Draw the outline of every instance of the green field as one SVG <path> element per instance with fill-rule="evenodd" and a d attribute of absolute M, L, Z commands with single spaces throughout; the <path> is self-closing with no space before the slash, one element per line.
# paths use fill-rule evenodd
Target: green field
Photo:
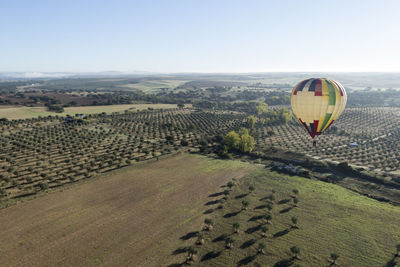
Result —
<path fill-rule="evenodd" d="M 213 212 L 208 216 L 214 220 L 214 226 L 211 232 L 204 231 L 205 237 L 205 244 L 197 247 L 199 252 L 197 256 L 196 265 L 205 266 L 228 266 L 247 265 L 252 266 L 257 262 L 264 266 L 288 266 L 296 264 L 303 266 L 330 266 L 330 253 L 336 253 L 340 256 L 337 262 L 342 266 L 395 266 L 389 265 L 396 250 L 396 244 L 400 243 L 400 207 L 393 206 L 370 199 L 336 185 L 293 176 L 282 175 L 265 169 L 254 171 L 251 175 L 241 179 L 233 189 L 222 209 L 218 209 L 214 206 L 208 206 Z M 269 224 L 268 237 L 262 237 L 260 228 L 266 221 L 258 217 L 267 213 L 266 205 L 269 201 L 264 198 L 271 194 L 275 189 L 271 224 Z M 290 250 L 291 246 L 298 246 L 300 250 L 300 260 L 293 260 Z M 235 240 L 232 249 L 226 249 L 224 239 L 228 236 L 232 236 Z M 299 189 L 298 206 L 294 208 L 292 189 Z M 258 242 L 266 243 L 265 254 L 257 254 Z M 236 221 L 240 224 L 240 231 L 237 235 L 233 233 L 232 226 Z M 298 217 L 298 229 L 292 228 L 291 216 Z M 241 210 L 243 200 L 247 200 L 250 204 L 247 210 Z M 223 194 L 215 194 L 211 201 L 222 198 Z M 254 185 L 255 190 L 249 194 L 249 185 Z"/>
<path fill-rule="evenodd" d="M 164 109 L 177 108 L 177 104 L 125 104 L 121 105 L 117 105 L 95 106 L 87 106 L 71 107 L 65 108 L 63 113 L 48 112 L 46 107 L 10 107 L 0 108 L 0 118 L 15 119 L 21 119 L 32 118 L 42 116 L 50 116 L 60 115 L 58 116 L 74 115 L 78 113 L 91 114 L 101 113 L 104 112 L 108 113 L 117 112 L 121 112 L 127 110 L 135 111 L 149 108 L 158 109 Z"/>

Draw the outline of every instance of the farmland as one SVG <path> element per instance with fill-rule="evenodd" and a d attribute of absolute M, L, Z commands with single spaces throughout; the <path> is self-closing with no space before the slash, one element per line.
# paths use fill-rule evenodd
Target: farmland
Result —
<path fill-rule="evenodd" d="M 260 146 L 264 147 L 275 146 L 285 150 L 297 152 L 305 151 L 309 154 L 322 159 L 327 159 L 337 161 L 346 161 L 355 165 L 363 166 L 374 169 L 393 171 L 397 170 L 400 166 L 400 156 L 398 139 L 400 138 L 400 109 L 396 108 L 348 108 L 342 115 L 340 119 L 323 135 L 316 138 L 318 148 L 314 149 L 310 144 L 310 137 L 303 131 L 299 130 L 300 127 L 296 124 L 289 124 L 278 127 L 271 126 L 257 128 L 257 132 L 256 137 Z M 268 130 L 275 133 L 272 137 L 266 138 Z M 357 147 L 350 147 L 348 143 L 357 143 Z"/>
<path fill-rule="evenodd" d="M 79 182 L 7 208 L 0 211 L 1 234 L 0 255 L 5 265 L 64 265 L 85 266 L 90 265 L 181 266 L 186 260 L 188 248 L 194 245 L 196 249 L 195 266 L 233 266 L 258 263 L 269 266 L 276 264 L 299 263 L 303 266 L 328 266 L 330 253 L 341 255 L 337 263 L 343 266 L 381 266 L 397 259 L 392 257 L 399 237 L 400 210 L 395 206 L 365 197 L 336 185 L 304 178 L 279 174 L 259 164 L 248 163 L 237 160 L 217 160 L 202 156 L 186 154 L 179 154 L 152 162 L 140 163 L 115 171 L 99 175 L 94 179 Z M 292 259 L 291 246 L 298 246 L 301 250 L 299 259 Z M 205 219 L 213 219 L 213 231 L 203 230 Z M 203 232 L 204 244 L 196 245 L 196 232 Z M 263 254 L 256 252 L 260 242 L 267 244 Z M 230 236 L 233 241 L 232 248 L 226 249 L 226 241 Z M 239 233 L 233 233 L 233 223 L 239 223 Z M 264 220 L 264 214 L 272 214 L 269 223 Z M 297 217 L 297 225 L 293 228 L 292 217 Z M 264 226 L 268 226 L 266 237 L 262 236 Z M 243 201 L 250 203 L 243 209 Z M 234 185 L 230 188 L 227 184 L 233 181 Z M 293 198 L 299 199 L 295 205 Z"/>
<path fill-rule="evenodd" d="M 90 114 L 84 119 L 72 117 L 68 118 L 52 116 L 2 122 L 0 139 L 3 145 L 0 149 L 0 189 L 3 202 L 12 202 L 26 196 L 34 195 L 48 188 L 54 188 L 88 178 L 141 161 L 156 158 L 182 150 L 217 152 L 223 138 L 229 131 L 247 127 L 247 113 L 204 111 L 187 108 L 181 109 L 133 111 L 120 114 Z M 346 161 L 379 172 L 398 170 L 400 159 L 396 148 L 399 129 L 399 115 L 395 109 L 380 108 L 350 109 L 346 110 L 335 131 L 329 130 L 318 142 L 318 150 L 313 148 L 304 130 L 294 121 L 257 125 L 249 131 L 255 135 L 256 144 L 254 153 L 260 157 L 275 149 L 306 154 L 334 162 Z M 398 177 L 382 176 L 382 184 L 388 183 L 397 190 Z M 349 141 L 360 143 L 357 147 L 348 147 Z M 396 190 L 393 195 L 399 195 Z"/>
<path fill-rule="evenodd" d="M 175 77 L 132 79 L 72 79 L 43 81 L 30 85 L 14 83 L 16 91 L 0 94 L 0 131 L 0 224 L 5 226 L 1 231 L 0 256 L 9 265 L 100 265 L 179 266 L 186 261 L 199 231 L 203 233 L 204 244 L 196 245 L 195 264 L 202 266 L 227 266 L 262 264 L 281 266 L 299 263 L 306 266 L 330 265 L 330 253 L 339 253 L 338 264 L 345 266 L 378 266 L 394 263 L 395 244 L 399 242 L 400 168 L 400 109 L 396 100 L 399 95 L 397 91 L 358 90 L 349 95 L 350 104 L 340 118 L 322 135 L 316 138 L 317 146 L 313 147 L 311 138 L 291 114 L 288 106 L 290 86 L 284 77 L 274 84 L 271 77 L 197 77 Z M 245 151 L 238 148 L 229 148 L 225 138 L 231 131 L 248 133 L 248 137 L 254 137 L 254 149 Z M 205 218 L 213 220 L 213 231 L 203 231 Z M 294 246 L 301 248 L 300 259 L 289 250 Z M 240 234 L 232 234 L 233 223 L 240 223 Z M 64 109 L 62 113 L 48 112 L 51 105 Z M 257 254 L 258 242 L 266 243 L 266 247 Z M 266 106 L 265 112 L 257 112 L 260 105 Z M 264 227 L 268 225 L 267 238 L 263 237 Z M 301 194 L 292 195 L 295 187 Z M 353 93 L 358 98 L 350 100 Z"/>
<path fill-rule="evenodd" d="M 127 266 L 159 266 L 180 259 L 171 253 L 182 243 L 181 236 L 199 226 L 204 218 L 204 199 L 232 178 L 239 178 L 255 169 L 255 166 L 240 162 L 228 162 L 183 154 L 150 163 L 131 166 L 112 173 L 104 174 L 96 179 L 64 188 L 60 190 L 19 204 L 0 211 L 0 236 L 0 256 L 3 266 L 79 266 L 100 265 Z"/>

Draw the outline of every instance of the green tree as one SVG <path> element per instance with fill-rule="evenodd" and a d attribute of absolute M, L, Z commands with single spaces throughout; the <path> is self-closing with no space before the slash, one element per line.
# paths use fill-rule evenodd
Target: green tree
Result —
<path fill-rule="evenodd" d="M 269 229 L 267 225 L 263 225 L 261 228 L 261 230 L 262 234 L 261 234 L 263 237 L 267 237 L 267 233 Z"/>
<path fill-rule="evenodd" d="M 48 186 L 47 182 L 39 182 L 39 187 L 41 190 L 45 190 L 49 187 Z"/>
<path fill-rule="evenodd" d="M 296 246 L 294 246 L 290 248 L 290 250 L 293 254 L 295 256 L 293 257 L 297 259 L 299 258 L 298 254 L 300 253 L 300 248 Z"/>
<path fill-rule="evenodd" d="M 223 193 L 225 197 L 226 199 L 227 197 L 230 193 L 231 192 L 227 189 L 223 191 Z"/>
<path fill-rule="evenodd" d="M 258 247 L 258 253 L 263 254 L 265 254 L 265 251 L 264 250 L 266 247 L 265 243 L 261 242 L 259 242 Z"/>
<path fill-rule="evenodd" d="M 248 202 L 250 201 L 244 200 L 242 202 L 242 210 L 246 210 L 250 203 Z"/>
<path fill-rule="evenodd" d="M 275 197 L 274 194 L 271 194 L 266 198 L 272 202 L 275 201 Z"/>
<path fill-rule="evenodd" d="M 255 125 L 257 121 L 257 119 L 254 115 L 250 115 L 249 117 L 248 115 L 247 122 L 250 128 L 254 128 Z"/>
<path fill-rule="evenodd" d="M 238 150 L 242 152 L 251 152 L 254 148 L 254 139 L 249 133 L 247 129 L 243 128 L 239 130 L 239 134 L 234 131 L 229 132 L 224 138 L 224 144 L 228 151 L 229 150 Z"/>
<path fill-rule="evenodd" d="M 258 117 L 259 116 L 264 115 L 262 114 L 267 114 L 268 112 L 268 105 L 266 103 L 263 102 L 259 103 L 256 107 Z"/>
<path fill-rule="evenodd" d="M 267 205 L 266 203 L 266 207 L 270 212 L 273 208 L 273 204 L 272 203 L 268 203 Z"/>
<path fill-rule="evenodd" d="M 250 185 L 248 189 L 249 189 L 250 193 L 252 193 L 255 189 L 254 185 Z"/>
<path fill-rule="evenodd" d="M 266 223 L 270 224 L 270 223 L 272 219 L 272 215 L 268 213 L 265 215 L 264 216 L 265 221 L 266 219 Z"/>
<path fill-rule="evenodd" d="M 232 227 L 233 225 L 233 229 L 234 233 L 238 233 L 239 231 L 240 224 L 236 222 L 237 223 L 233 223 Z"/>
<path fill-rule="evenodd" d="M 291 111 L 287 108 L 283 108 L 278 111 L 278 114 L 280 121 L 284 122 L 285 124 L 289 122 L 291 120 L 292 116 L 292 115 Z"/>
<path fill-rule="evenodd" d="M 193 246 L 192 246 L 188 248 L 187 251 L 187 255 L 186 260 L 188 263 L 193 262 L 195 258 L 194 257 L 198 252 L 196 248 Z"/>
<path fill-rule="evenodd" d="M 233 242 L 234 244 L 235 240 L 233 237 L 228 237 L 226 239 L 225 238 L 226 248 L 231 249 L 233 246 Z"/>
<path fill-rule="evenodd" d="M 331 253 L 330 256 L 332 260 L 332 264 L 335 265 L 336 263 L 336 261 L 339 257 L 339 255 L 335 253 Z"/>
<path fill-rule="evenodd" d="M 211 231 L 213 227 L 213 220 L 208 218 L 204 220 L 204 222 L 206 226 L 206 230 Z"/>
<path fill-rule="evenodd" d="M 247 129 L 243 128 L 239 131 L 240 140 L 239 143 L 239 150 L 242 152 L 250 152 L 254 149 L 254 145 L 255 143 L 254 138 L 250 135 L 249 134 Z"/>
<path fill-rule="evenodd" d="M 234 149 L 238 149 L 239 147 L 240 140 L 241 140 L 239 135 L 234 131 L 230 131 L 224 138 L 224 145 L 230 150 Z"/>
<path fill-rule="evenodd" d="M 205 244 L 204 243 L 204 236 L 202 232 L 197 232 L 197 235 L 196 233 L 197 239 L 196 244 L 199 245 Z"/>
<path fill-rule="evenodd" d="M 291 216 L 291 219 L 293 226 L 291 227 L 295 228 L 299 228 L 297 227 L 298 219 L 298 218 L 293 216 L 292 218 Z"/>

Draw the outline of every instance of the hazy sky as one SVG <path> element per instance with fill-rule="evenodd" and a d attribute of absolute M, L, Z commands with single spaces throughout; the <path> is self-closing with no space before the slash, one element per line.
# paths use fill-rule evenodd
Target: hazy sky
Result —
<path fill-rule="evenodd" d="M 164 0 L 160 1 L 82 0 L 55 1 L 31 0 L 0 0 L 0 71 L 128 71 L 139 70 L 161 72 L 244 72 L 291 71 L 400 71 L 400 1 L 379 0 L 309 1 L 295 0 L 291 1 L 279 0 L 272 1 L 232 0 Z"/>

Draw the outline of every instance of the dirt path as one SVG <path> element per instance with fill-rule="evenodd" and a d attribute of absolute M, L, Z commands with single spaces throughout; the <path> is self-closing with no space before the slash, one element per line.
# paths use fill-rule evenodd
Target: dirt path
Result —
<path fill-rule="evenodd" d="M 254 169 L 254 165 L 240 163 L 230 166 L 228 161 L 212 160 L 185 154 L 139 166 L 126 168 L 108 176 L 102 177 L 86 183 L 74 186 L 63 191 L 53 193 L 0 210 L 0 257 L 2 266 L 80 266 L 101 265 L 124 266 L 163 266 L 184 260 L 184 254 L 172 255 L 173 249 L 183 244 L 179 238 L 189 232 L 199 229 L 204 218 L 203 212 L 211 207 L 203 205 L 209 200 L 208 195 L 220 191 L 220 186 L 235 177 L 239 178 Z M 190 244 L 194 241 L 189 239 Z"/>

